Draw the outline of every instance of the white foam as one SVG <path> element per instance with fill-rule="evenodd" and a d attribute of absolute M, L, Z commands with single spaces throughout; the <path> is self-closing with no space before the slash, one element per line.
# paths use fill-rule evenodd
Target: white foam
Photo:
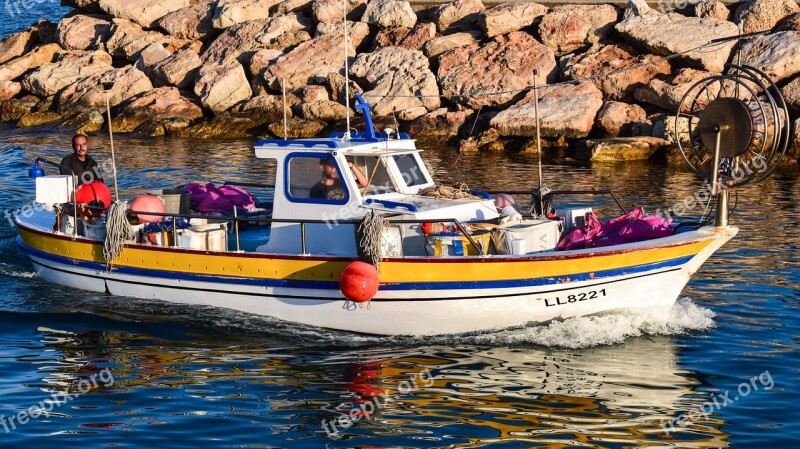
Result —
<path fill-rule="evenodd" d="M 711 310 L 698 306 L 690 298 L 681 298 L 671 307 L 640 309 L 631 309 L 593 316 L 571 318 L 563 321 L 556 321 L 544 326 L 534 326 L 491 334 L 478 335 L 468 339 L 472 344 L 510 345 L 524 343 L 530 343 L 549 347 L 582 348 L 604 345 L 618 344 L 629 338 L 645 335 L 672 335 L 681 334 L 691 331 L 702 331 L 714 327 L 714 314 Z"/>
<path fill-rule="evenodd" d="M 619 344 L 630 338 L 646 335 L 676 335 L 694 331 L 703 331 L 714 327 L 714 311 L 697 305 L 690 298 L 681 298 L 671 307 L 622 310 L 594 316 L 579 317 L 516 329 L 489 332 L 472 335 L 445 335 L 429 337 L 394 337 L 347 334 L 345 339 L 342 332 L 316 328 L 289 326 L 281 326 L 278 332 L 289 332 L 294 339 L 338 346 L 387 345 L 442 345 L 465 344 L 499 346 L 530 344 L 560 348 L 585 348 L 597 346 Z"/>
<path fill-rule="evenodd" d="M 5 263 L 0 263 L 0 275 L 3 275 L 11 277 L 24 278 L 32 278 L 38 275 L 34 272 L 20 271 L 15 269 L 15 267 Z"/>

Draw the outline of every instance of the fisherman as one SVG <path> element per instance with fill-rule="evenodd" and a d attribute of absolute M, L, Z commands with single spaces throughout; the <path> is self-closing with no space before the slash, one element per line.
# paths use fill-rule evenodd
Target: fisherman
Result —
<path fill-rule="evenodd" d="M 339 178 L 339 174 L 333 159 L 329 158 L 320 158 L 320 169 L 322 173 L 322 177 L 320 181 L 310 189 L 310 198 L 319 198 L 336 200 L 345 198 L 345 192 L 343 187 Z M 353 163 L 348 161 L 348 166 L 356 177 L 356 181 L 359 188 L 363 188 L 367 186 L 368 182 L 362 171 Z"/>
<path fill-rule="evenodd" d="M 75 134 L 72 138 L 72 144 L 73 152 L 63 158 L 60 164 L 60 175 L 70 175 L 74 174 L 77 178 L 78 185 L 91 183 L 95 181 L 104 182 L 97 163 L 88 153 L 88 140 L 86 135 L 82 134 Z"/>

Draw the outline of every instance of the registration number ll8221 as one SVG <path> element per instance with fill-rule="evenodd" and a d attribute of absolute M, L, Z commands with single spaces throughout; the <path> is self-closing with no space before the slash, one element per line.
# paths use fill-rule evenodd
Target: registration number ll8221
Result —
<path fill-rule="evenodd" d="M 596 290 L 551 298 L 545 298 L 545 303 L 547 307 L 562 305 L 604 297 L 607 295 L 605 289 L 600 290 Z"/>

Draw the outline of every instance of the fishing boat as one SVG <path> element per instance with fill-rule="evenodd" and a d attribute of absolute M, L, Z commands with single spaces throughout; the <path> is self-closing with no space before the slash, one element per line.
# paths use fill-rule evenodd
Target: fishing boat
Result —
<path fill-rule="evenodd" d="M 58 206 L 17 217 L 19 247 L 30 258 L 39 277 L 49 282 L 77 289 L 138 298 L 155 298 L 172 302 L 229 308 L 301 324 L 367 334 L 408 335 L 484 332 L 630 308 L 670 307 L 702 264 L 739 231 L 728 223 L 728 197 L 735 188 L 766 178 L 780 161 L 788 141 L 788 114 L 778 88 L 754 68 L 733 66 L 728 73 L 700 81 L 687 93 L 675 119 L 688 123 L 678 140 L 688 164 L 713 185 L 716 210 L 710 222 L 668 224 L 668 232 L 644 238 L 563 247 L 564 239 L 593 232 L 591 209 L 560 207 L 558 193 L 539 186 L 513 193 L 525 193 L 531 204 L 502 207 L 487 191 L 464 192 L 437 188 L 413 139 L 397 130 L 375 130 L 366 101 L 359 97 L 356 108 L 364 114 L 365 131 L 310 139 L 265 139 L 255 145 L 256 164 L 275 170 L 270 203 L 248 215 L 234 207 L 229 215 L 213 215 L 175 210 L 160 212 L 115 202 L 108 210 L 104 233 L 80 222 L 72 181 L 43 175 L 39 157 L 30 173 L 37 179 L 39 202 L 72 202 L 72 212 L 61 214 L 62 226 L 55 226 Z M 174 226 L 154 240 L 136 220 L 144 216 L 171 219 Z M 325 170 L 335 170 L 336 194 L 320 196 L 313 192 Z M 177 229 L 181 218 L 192 224 L 188 229 Z M 643 221 L 628 215 L 623 224 Z M 720 89 L 735 84 L 737 89 Z"/>

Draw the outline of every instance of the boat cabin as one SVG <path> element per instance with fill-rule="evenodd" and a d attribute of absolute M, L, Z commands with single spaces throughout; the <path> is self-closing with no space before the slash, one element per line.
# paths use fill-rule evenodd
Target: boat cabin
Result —
<path fill-rule="evenodd" d="M 354 221 L 363 218 L 369 211 L 376 211 L 388 219 L 418 221 L 394 225 L 391 233 L 400 243 L 393 256 L 426 255 L 424 234 L 420 230 L 420 222 L 457 220 L 466 221 L 494 219 L 499 216 L 491 198 L 455 200 L 434 198 L 418 195 L 421 191 L 435 184 L 412 139 L 404 134 L 388 130 L 384 132 L 361 133 L 347 136 L 338 133 L 328 138 L 283 140 L 277 139 L 260 140 L 254 148 L 257 158 L 272 160 L 276 170 L 270 241 L 256 250 L 269 253 L 356 256 L 357 250 Z M 334 186 L 323 189 L 318 187 L 327 176 Z M 357 172 L 367 182 L 359 187 Z"/>

